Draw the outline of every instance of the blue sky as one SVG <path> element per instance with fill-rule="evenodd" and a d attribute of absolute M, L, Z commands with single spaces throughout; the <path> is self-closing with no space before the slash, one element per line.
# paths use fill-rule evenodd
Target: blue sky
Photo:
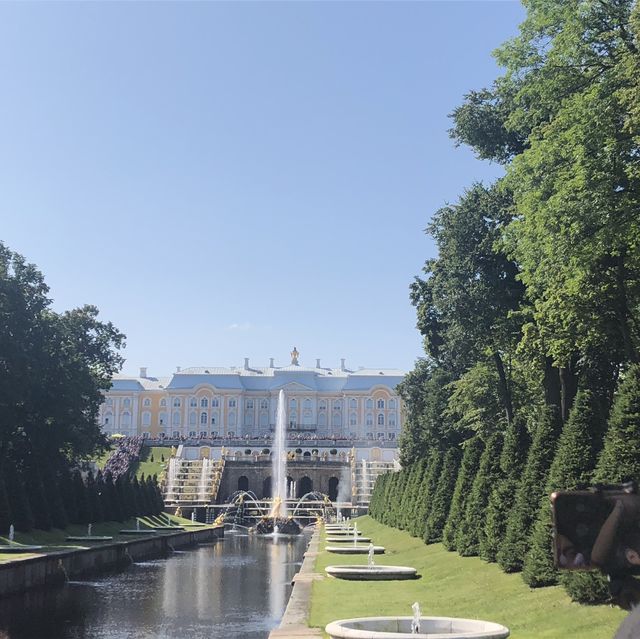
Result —
<path fill-rule="evenodd" d="M 350 366 L 411 368 L 422 350 L 407 289 L 435 248 L 423 232 L 431 214 L 476 180 L 492 181 L 500 168 L 477 161 L 467 149 L 455 147 L 447 134 L 449 115 L 468 90 L 488 85 L 499 73 L 490 52 L 515 33 L 524 11 L 518 2 L 438 2 L 0 3 L 0 239 L 44 271 L 57 311 L 92 302 L 127 335 L 125 373 L 148 365 L 150 374 L 168 374 L 178 365 L 241 365 L 245 356 L 254 364 L 287 364 L 289 351 L 296 344 L 303 364 L 338 365 L 342 356 Z"/>

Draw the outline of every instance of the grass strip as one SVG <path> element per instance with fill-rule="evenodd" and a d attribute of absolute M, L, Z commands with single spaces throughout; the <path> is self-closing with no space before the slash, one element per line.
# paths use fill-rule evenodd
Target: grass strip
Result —
<path fill-rule="evenodd" d="M 619 609 L 606 606 L 583 606 L 572 602 L 560 586 L 531 590 L 522 580 L 520 574 L 504 574 L 496 564 L 489 564 L 478 558 L 462 558 L 456 553 L 447 552 L 440 544 L 427 545 L 405 532 L 382 525 L 367 516 L 357 519 L 358 528 L 377 545 L 385 546 L 387 554 L 375 556 L 375 563 L 381 565 L 403 565 L 417 568 L 421 579 L 409 581 L 360 582 L 326 578 L 313 584 L 309 626 L 323 628 L 331 621 L 353 617 L 394 615 L 411 616 L 411 603 L 418 601 L 424 615 L 476 618 L 508 625 L 513 639 L 563 639 L 570 636 L 585 639 L 610 639 L 627 613 Z M 367 555 L 335 555 L 324 550 L 326 536 L 324 532 L 319 555 L 316 560 L 315 572 L 322 573 L 327 565 L 367 564 Z"/>

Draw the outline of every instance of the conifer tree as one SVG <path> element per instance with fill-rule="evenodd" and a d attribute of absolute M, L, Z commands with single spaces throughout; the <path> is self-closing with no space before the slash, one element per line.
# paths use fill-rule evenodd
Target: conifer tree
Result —
<path fill-rule="evenodd" d="M 516 415 L 513 421 L 508 424 L 504 434 L 504 440 L 500 457 L 500 475 L 491 491 L 487 508 L 485 528 L 479 544 L 480 556 L 487 561 L 495 563 L 497 554 L 506 532 L 506 524 L 508 515 L 512 507 L 530 443 L 525 421 L 521 415 Z"/>
<path fill-rule="evenodd" d="M 429 513 L 425 523 L 423 538 L 426 544 L 435 543 L 441 541 L 444 527 L 446 523 L 450 508 L 452 496 L 455 488 L 460 462 L 461 455 L 457 447 L 451 447 L 446 451 L 443 461 L 441 470 Z"/>
<path fill-rule="evenodd" d="M 401 498 L 400 509 L 399 527 L 404 530 L 408 528 L 410 520 L 412 506 L 415 502 L 418 486 L 420 479 L 419 474 L 423 467 L 416 461 L 409 468 L 404 491 Z"/>
<path fill-rule="evenodd" d="M 73 480 L 73 477 L 66 464 L 62 464 L 59 469 L 58 477 L 58 481 L 65 511 L 69 523 L 78 523 L 78 507 L 76 499 L 76 493 Z"/>
<path fill-rule="evenodd" d="M 475 436 L 465 442 L 463 456 L 455 487 L 447 520 L 444 528 L 442 541 L 445 548 L 451 551 L 457 549 L 456 540 L 456 533 L 464 517 L 465 509 L 473 482 L 478 471 L 480 458 L 483 448 L 483 443 L 479 436 Z"/>
<path fill-rule="evenodd" d="M 442 452 L 433 448 L 424 464 L 422 479 L 419 488 L 412 516 L 412 521 L 409 530 L 413 537 L 423 537 L 425 531 L 426 521 L 431 509 L 442 466 Z"/>
<path fill-rule="evenodd" d="M 597 462 L 593 479 L 595 483 L 613 484 L 631 480 L 640 481 L 640 365 L 634 364 L 625 372 L 615 397 L 609 419 L 602 450 Z M 559 580 L 574 601 L 592 604 L 601 603 L 609 599 L 609 591 L 606 577 L 596 572 L 583 573 L 573 572 L 563 572 Z"/>
<path fill-rule="evenodd" d="M 82 524 L 87 524 L 92 522 L 92 512 L 90 506 L 87 488 L 79 471 L 75 471 L 72 478 L 77 509 L 77 520 L 71 522 L 73 523 Z"/>
<path fill-rule="evenodd" d="M 51 529 L 52 523 L 50 505 L 46 497 L 40 470 L 37 465 L 32 465 L 25 473 L 25 484 L 34 519 L 34 527 L 38 529 L 47 531 Z"/>
<path fill-rule="evenodd" d="M 33 514 L 26 489 L 22 472 L 12 463 L 8 463 L 5 467 L 5 484 L 14 525 L 16 530 L 22 532 L 28 532 L 34 528 L 34 519 Z"/>
<path fill-rule="evenodd" d="M 13 523 L 12 518 L 9 501 L 6 490 L 5 485 L 3 469 L 0 469 L 0 536 L 7 536 L 11 524 Z"/>
<path fill-rule="evenodd" d="M 61 492 L 59 478 L 48 462 L 43 465 L 43 486 L 45 498 L 49 507 L 52 526 L 59 529 L 65 529 L 69 522 Z"/>
<path fill-rule="evenodd" d="M 473 481 L 468 499 L 465 507 L 465 511 L 456 535 L 455 541 L 458 552 L 463 556 L 474 556 L 479 554 L 481 544 L 485 534 L 484 527 L 487 506 L 492 487 L 497 481 L 499 474 L 499 463 L 502 438 L 501 433 L 492 433 L 487 439 L 479 463 L 479 470 Z"/>
<path fill-rule="evenodd" d="M 514 505 L 508 517 L 505 537 L 497 555 L 497 561 L 505 572 L 517 572 L 521 570 L 528 546 L 530 532 L 545 490 L 548 471 L 553 458 L 561 422 L 556 406 L 546 406 L 541 412 L 520 482 L 515 497 Z"/>
<path fill-rule="evenodd" d="M 549 496 L 551 492 L 559 490 L 572 490 L 585 487 L 590 484 L 597 457 L 601 447 L 605 421 L 602 402 L 599 396 L 589 390 L 578 390 L 569 419 L 566 423 L 559 438 L 556 453 L 550 469 L 547 483 L 529 545 L 530 547 L 524 560 L 522 576 L 525 582 L 531 587 L 540 587 L 556 584 L 557 574 L 553 564 L 552 547 L 552 520 Z"/>

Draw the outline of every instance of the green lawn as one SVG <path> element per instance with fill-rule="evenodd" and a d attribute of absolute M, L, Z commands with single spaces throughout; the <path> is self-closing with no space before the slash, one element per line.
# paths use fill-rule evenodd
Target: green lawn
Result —
<path fill-rule="evenodd" d="M 610 639 L 626 613 L 620 609 L 603 606 L 588 607 L 573 603 L 560 587 L 531 590 L 524 584 L 519 574 L 505 575 L 496 564 L 489 564 L 477 558 L 461 558 L 458 554 L 445 551 L 441 544 L 426 545 L 404 532 L 381 525 L 367 516 L 357 519 L 358 527 L 378 545 L 386 546 L 386 555 L 375 555 L 375 563 L 412 566 L 418 569 L 421 578 L 413 581 L 365 582 L 347 581 L 330 578 L 314 582 L 310 620 L 310 626 L 323 628 L 332 620 L 363 616 L 392 615 L 411 616 L 411 603 L 418 601 L 424 615 L 467 617 L 497 622 L 508 626 L 514 639 L 534 639 L 575 637 L 581 639 Z M 316 572 L 323 573 L 326 566 L 333 564 L 367 564 L 367 555 L 335 555 L 322 551 L 316 561 Z"/>
<path fill-rule="evenodd" d="M 144 446 L 141 452 L 141 460 L 134 467 L 135 474 L 139 479 L 144 473 L 145 477 L 157 475 L 159 479 L 162 472 L 163 472 L 171 454 L 171 448 L 167 447 L 148 447 Z M 165 462 L 161 461 L 163 455 Z"/>

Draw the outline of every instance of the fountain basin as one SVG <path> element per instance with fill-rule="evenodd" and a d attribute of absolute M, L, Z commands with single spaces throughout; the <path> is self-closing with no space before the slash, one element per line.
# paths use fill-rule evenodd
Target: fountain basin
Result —
<path fill-rule="evenodd" d="M 155 531 L 173 531 L 177 532 L 186 530 L 185 529 L 185 528 L 181 526 L 154 526 L 153 529 Z"/>
<path fill-rule="evenodd" d="M 346 546 L 327 546 L 326 549 L 329 553 L 330 552 L 337 554 L 368 554 L 369 550 L 369 546 L 352 546 L 354 545 L 349 546 L 345 545 Z M 374 554 L 382 554 L 385 552 L 385 548 L 381 546 L 374 546 Z"/>
<path fill-rule="evenodd" d="M 0 553 L 24 553 L 35 552 L 40 550 L 44 547 L 40 545 L 24 545 L 16 544 L 14 545 L 0 545 Z"/>
<path fill-rule="evenodd" d="M 332 639 L 503 639 L 509 636 L 510 632 L 508 628 L 496 623 L 479 620 L 443 617 L 420 617 L 420 634 L 411 634 L 411 627 L 412 617 L 369 617 L 335 621 L 326 626 L 325 631 Z"/>
<path fill-rule="evenodd" d="M 86 535 L 84 536 L 70 536 L 66 537 L 66 541 L 101 542 L 110 541 L 114 540 L 112 536 L 102 536 Z"/>
<path fill-rule="evenodd" d="M 338 530 L 326 529 L 327 534 L 334 536 L 349 536 L 354 537 L 354 529 L 349 530 L 343 529 Z M 359 530 L 356 534 L 356 536 L 360 536 L 362 534 Z"/>
<path fill-rule="evenodd" d="M 375 565 L 370 567 L 365 565 L 336 565 L 326 567 L 325 572 L 331 576 L 342 579 L 353 580 L 401 580 L 417 578 L 417 569 L 403 566 Z"/>
<path fill-rule="evenodd" d="M 345 536 L 343 537 L 327 537 L 326 541 L 330 543 L 349 543 L 353 544 L 354 538 L 352 537 Z M 371 541 L 371 539 L 366 537 L 357 537 L 357 542 L 367 543 Z"/>
<path fill-rule="evenodd" d="M 156 534 L 156 530 L 152 529 L 140 529 L 142 530 L 134 529 L 123 529 L 119 531 L 119 534 L 124 535 L 143 535 Z"/>

